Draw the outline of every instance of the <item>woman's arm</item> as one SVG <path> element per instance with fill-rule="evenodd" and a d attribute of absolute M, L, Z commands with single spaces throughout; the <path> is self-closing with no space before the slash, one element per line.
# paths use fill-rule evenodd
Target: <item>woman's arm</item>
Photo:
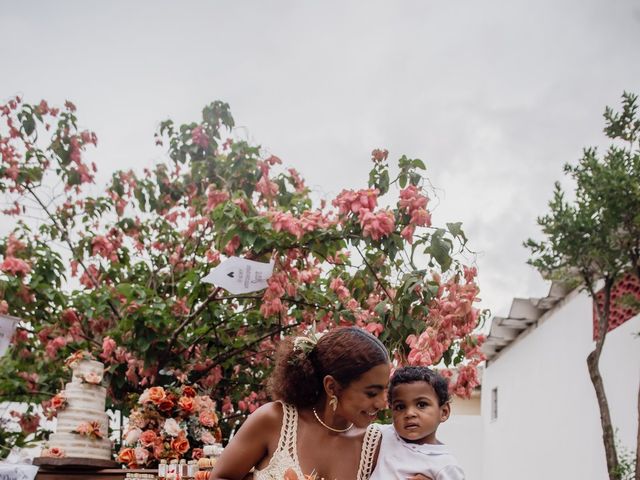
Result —
<path fill-rule="evenodd" d="M 283 416 L 282 406 L 278 403 L 268 403 L 257 409 L 254 413 L 250 415 L 227 446 L 214 466 L 209 480 L 241 480 L 266 456 L 273 450 L 278 443 Z"/>

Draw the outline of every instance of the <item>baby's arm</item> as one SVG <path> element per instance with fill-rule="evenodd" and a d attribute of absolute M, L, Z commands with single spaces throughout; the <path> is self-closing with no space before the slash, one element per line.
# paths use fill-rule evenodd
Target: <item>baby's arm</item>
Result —
<path fill-rule="evenodd" d="M 465 480 L 464 472 L 460 466 L 456 465 L 447 465 L 436 474 L 436 478 L 432 480 Z"/>

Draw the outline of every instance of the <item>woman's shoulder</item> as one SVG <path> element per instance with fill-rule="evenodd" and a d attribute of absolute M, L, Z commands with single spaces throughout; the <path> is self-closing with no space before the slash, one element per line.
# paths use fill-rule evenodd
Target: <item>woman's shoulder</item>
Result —
<path fill-rule="evenodd" d="M 255 410 L 249 417 L 254 425 L 265 428 L 272 428 L 279 427 L 282 423 L 285 407 L 283 403 L 278 401 L 275 401 L 264 404 Z"/>

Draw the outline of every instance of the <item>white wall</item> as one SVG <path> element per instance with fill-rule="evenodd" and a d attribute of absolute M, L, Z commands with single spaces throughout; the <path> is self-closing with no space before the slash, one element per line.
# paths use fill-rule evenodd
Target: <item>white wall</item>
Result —
<path fill-rule="evenodd" d="M 574 292 L 543 317 L 536 328 L 524 334 L 502 352 L 485 369 L 482 388 L 483 456 L 483 478 L 490 480 L 578 479 L 583 480 L 600 480 L 607 477 L 599 416 L 594 390 L 587 371 L 586 357 L 593 348 L 592 333 L 592 303 L 586 294 Z M 634 449 L 637 424 L 638 383 L 640 379 L 640 340 L 632 335 L 640 331 L 640 316 L 636 316 L 608 334 L 601 360 L 601 367 L 614 424 L 619 430 L 619 439 L 629 448 Z M 491 421 L 491 392 L 496 386 L 498 390 L 498 419 Z"/>
<path fill-rule="evenodd" d="M 447 422 L 441 424 L 438 430 L 438 439 L 449 446 L 449 447 L 465 471 L 466 480 L 482 480 L 483 429 L 483 422 L 480 415 L 475 415 L 457 414 L 454 412 Z"/>

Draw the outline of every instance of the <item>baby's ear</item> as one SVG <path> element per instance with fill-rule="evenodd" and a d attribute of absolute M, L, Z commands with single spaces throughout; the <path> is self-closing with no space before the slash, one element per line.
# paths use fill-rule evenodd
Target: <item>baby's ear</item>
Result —
<path fill-rule="evenodd" d="M 451 411 L 451 409 L 450 402 L 446 402 L 445 404 L 440 407 L 440 422 L 444 422 L 449 418 Z"/>

